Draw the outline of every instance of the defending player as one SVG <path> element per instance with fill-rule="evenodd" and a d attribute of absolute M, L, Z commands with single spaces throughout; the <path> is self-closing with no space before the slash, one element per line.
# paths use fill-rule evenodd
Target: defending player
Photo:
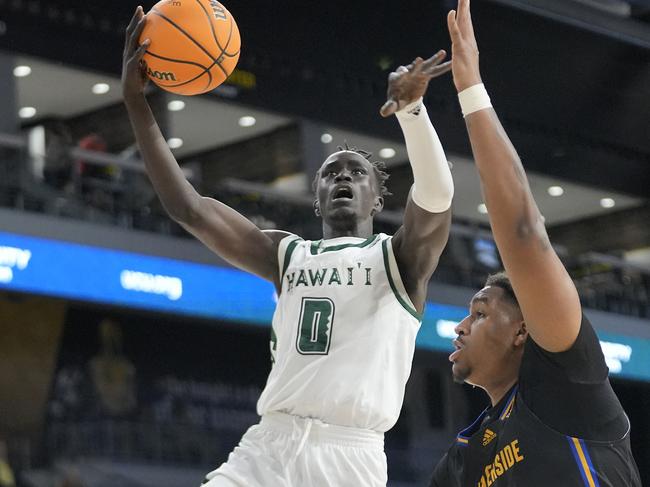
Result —
<path fill-rule="evenodd" d="M 452 41 L 452 71 L 479 173 L 493 233 L 507 273 L 489 277 L 484 288 L 471 299 L 469 316 L 456 327 L 455 351 L 450 356 L 454 380 L 482 387 L 490 397 L 491 405 L 473 424 L 459 434 L 455 442 L 435 469 L 431 485 L 442 487 L 562 486 L 641 487 L 639 475 L 630 450 L 628 420 L 608 381 L 608 371 L 594 330 L 582 312 L 576 288 L 549 242 L 540 213 L 533 198 L 521 163 L 494 111 L 480 77 L 477 44 L 474 36 L 468 0 L 459 0 L 457 13 L 453 11 L 448 15 L 448 26 Z"/>
<path fill-rule="evenodd" d="M 450 70 L 449 64 L 440 64 L 445 56 L 444 50 L 425 61 L 419 58 L 389 76 L 388 100 L 381 110 L 383 117 L 395 113 L 403 130 L 415 180 L 405 211 L 403 224 L 393 237 L 373 234 L 373 217 L 382 210 L 387 175 L 361 151 L 342 150 L 329 156 L 315 175 L 315 213 L 322 218 L 323 240 L 310 242 L 283 231 L 262 231 L 240 214 L 216 200 L 200 196 L 187 182 L 162 135 L 143 94 L 145 78 L 140 61 L 147 44 L 138 47 L 138 38 L 146 20 L 139 7 L 127 29 L 122 82 L 125 102 L 149 177 L 170 216 L 214 251 L 235 266 L 273 282 L 280 298 L 274 315 L 271 347 L 274 364 L 257 406 L 262 422 L 250 428 L 225 464 L 207 476 L 208 486 L 385 486 L 387 479 L 383 435 L 398 419 L 426 297 L 426 287 L 448 238 L 453 184 L 446 157 L 422 102 L 429 80 Z"/>

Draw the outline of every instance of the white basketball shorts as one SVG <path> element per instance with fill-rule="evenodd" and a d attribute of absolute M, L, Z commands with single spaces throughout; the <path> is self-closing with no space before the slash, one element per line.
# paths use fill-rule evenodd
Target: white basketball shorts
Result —
<path fill-rule="evenodd" d="M 202 487 L 385 487 L 387 482 L 387 469 L 383 433 L 354 428 L 326 424 L 318 420 L 277 413 L 271 413 L 263 416 L 259 424 L 251 427 L 244 435 L 239 444 L 229 456 L 227 462 L 207 475 Z"/>

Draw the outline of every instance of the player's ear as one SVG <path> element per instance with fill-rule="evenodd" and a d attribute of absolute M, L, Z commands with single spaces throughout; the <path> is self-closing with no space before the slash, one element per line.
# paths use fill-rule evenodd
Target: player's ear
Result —
<path fill-rule="evenodd" d="M 319 217 L 321 216 L 321 212 L 318 200 L 315 200 L 313 204 L 314 212 L 317 217 Z"/>
<path fill-rule="evenodd" d="M 519 327 L 516 332 L 515 339 L 514 343 L 516 347 L 519 347 L 524 345 L 528 336 L 528 334 L 525 322 L 523 320 L 519 323 Z"/>
<path fill-rule="evenodd" d="M 384 201 L 383 197 L 380 196 L 376 197 L 375 202 L 371 211 L 371 216 L 373 216 L 378 213 L 382 211 L 384 205 Z"/>

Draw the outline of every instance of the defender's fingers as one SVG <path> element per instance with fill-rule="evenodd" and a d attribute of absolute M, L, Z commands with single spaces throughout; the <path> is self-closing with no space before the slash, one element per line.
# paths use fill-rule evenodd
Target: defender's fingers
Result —
<path fill-rule="evenodd" d="M 459 0 L 459 6 L 458 17 L 457 21 L 459 26 L 459 28 L 464 35 L 473 37 L 474 35 L 470 7 L 470 0 Z"/>
<path fill-rule="evenodd" d="M 462 41 L 462 37 L 456 20 L 456 12 L 452 9 L 448 14 L 447 18 L 448 28 L 452 42 L 453 43 Z"/>
<path fill-rule="evenodd" d="M 467 17 L 467 16 L 469 9 L 469 1 L 467 0 L 459 0 L 458 3 L 458 11 L 457 15 L 458 21 L 459 23 L 463 23 Z"/>
<path fill-rule="evenodd" d="M 380 113 L 382 117 L 387 117 L 395 113 L 396 112 L 398 107 L 398 103 L 393 99 L 389 99 L 380 109 Z"/>

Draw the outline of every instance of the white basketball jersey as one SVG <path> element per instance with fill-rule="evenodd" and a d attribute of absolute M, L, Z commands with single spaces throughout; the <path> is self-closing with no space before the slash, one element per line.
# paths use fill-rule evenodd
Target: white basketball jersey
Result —
<path fill-rule="evenodd" d="M 410 374 L 416 336 L 421 320 L 404 288 L 391 245 L 392 237 L 380 233 L 369 238 L 343 237 L 318 241 L 305 241 L 294 235 L 284 237 L 279 246 L 279 268 L 282 278 L 281 294 L 274 314 L 271 347 L 273 366 L 257 406 L 259 415 L 276 411 L 320 420 L 326 423 L 385 432 L 394 425 L 399 415 L 403 400 L 405 385 Z"/>

